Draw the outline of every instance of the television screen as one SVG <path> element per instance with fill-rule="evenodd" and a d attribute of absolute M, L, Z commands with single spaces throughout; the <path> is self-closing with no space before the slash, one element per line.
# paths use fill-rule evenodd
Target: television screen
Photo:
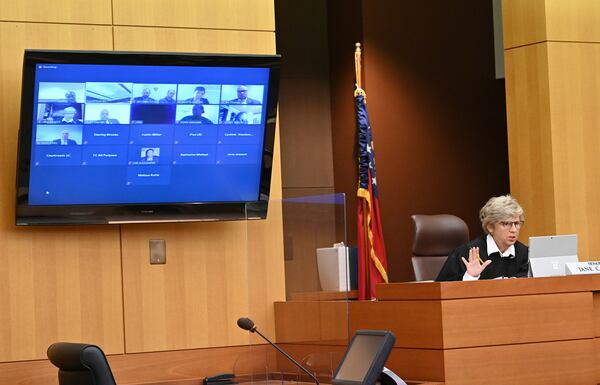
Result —
<path fill-rule="evenodd" d="M 265 217 L 269 194 L 279 72 L 279 56 L 227 55 L 61 51 L 28 51 L 24 57 L 17 181 L 16 221 L 18 225 L 80 223 L 108 223 L 239 219 Z"/>

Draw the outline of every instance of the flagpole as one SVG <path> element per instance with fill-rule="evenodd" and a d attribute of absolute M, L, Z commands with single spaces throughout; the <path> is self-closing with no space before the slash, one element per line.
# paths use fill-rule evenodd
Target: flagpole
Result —
<path fill-rule="evenodd" d="M 370 270 L 370 250 L 371 248 L 368 233 L 368 217 L 367 213 L 370 208 L 364 197 L 361 201 L 363 217 L 362 215 L 363 227 L 363 257 L 365 269 L 364 271 L 365 275 L 364 279 L 365 285 L 365 299 L 371 299 Z M 364 92 L 362 89 L 361 52 L 361 45 L 358 41 L 355 45 L 355 70 L 356 86 L 355 95 Z"/>

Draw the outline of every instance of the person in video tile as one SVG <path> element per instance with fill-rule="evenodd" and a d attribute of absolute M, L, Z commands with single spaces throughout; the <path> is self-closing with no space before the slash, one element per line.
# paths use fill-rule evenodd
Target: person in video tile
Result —
<path fill-rule="evenodd" d="M 176 101 L 174 97 L 175 95 L 175 90 L 171 89 L 169 89 L 165 97 L 160 99 L 159 102 L 161 104 L 169 104 L 176 103 Z"/>
<path fill-rule="evenodd" d="M 67 103 L 76 103 L 76 94 L 74 91 L 70 90 L 65 93 L 65 99 Z"/>
<path fill-rule="evenodd" d="M 83 122 L 79 119 L 74 118 L 76 117 L 77 111 L 74 107 L 66 107 L 63 111 L 63 112 L 62 116 L 58 116 L 54 118 L 54 122 L 58 122 L 61 124 L 80 124 Z"/>
<path fill-rule="evenodd" d="M 136 103 L 155 103 L 156 101 L 154 98 L 150 97 L 151 92 L 150 88 L 144 88 L 142 92 L 142 96 L 140 96 L 133 98 L 133 102 Z"/>
<path fill-rule="evenodd" d="M 194 93 L 194 97 L 186 99 L 185 101 L 186 103 L 203 104 L 209 104 L 209 100 L 203 97 L 205 93 L 206 92 L 205 87 L 199 86 L 195 88 Z"/>
<path fill-rule="evenodd" d="M 233 104 L 262 104 L 258 100 L 250 98 L 247 95 L 247 87 L 243 85 L 239 85 L 237 89 L 237 96 L 239 96 L 235 99 L 229 100 L 228 103 Z"/>
<path fill-rule="evenodd" d="M 77 145 L 77 142 L 74 140 L 69 138 L 69 131 L 64 129 L 61 133 L 61 138 L 54 140 L 53 139 L 53 144 L 64 145 Z"/>
<path fill-rule="evenodd" d="M 93 123 L 102 124 L 119 124 L 119 120 L 118 119 L 110 118 L 109 116 L 110 112 L 106 109 L 102 109 L 100 112 L 100 119 Z"/>
<path fill-rule="evenodd" d="M 192 115 L 189 115 L 184 117 L 180 120 L 180 124 L 182 122 L 196 123 L 203 124 L 213 124 L 213 122 L 209 119 L 202 116 L 204 112 L 204 107 L 201 105 L 194 105 L 192 111 Z"/>
<path fill-rule="evenodd" d="M 247 113 L 242 111 L 243 112 L 239 112 L 235 117 L 233 121 L 234 124 L 248 124 L 248 115 Z"/>
<path fill-rule="evenodd" d="M 159 160 L 159 156 L 155 155 L 154 149 L 150 148 L 145 151 L 145 156 L 141 157 L 141 161 L 146 162 L 158 162 Z"/>

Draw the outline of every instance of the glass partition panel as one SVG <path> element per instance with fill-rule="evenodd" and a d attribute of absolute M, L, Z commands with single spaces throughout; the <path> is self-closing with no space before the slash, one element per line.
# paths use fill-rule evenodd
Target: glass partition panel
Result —
<path fill-rule="evenodd" d="M 252 220 L 250 207 L 246 223 L 247 267 L 248 316 L 262 335 L 276 343 L 321 382 L 329 382 L 348 344 L 348 301 L 356 298 L 357 270 L 356 248 L 347 246 L 346 229 L 346 207 L 344 194 L 295 196 L 279 200 L 270 199 L 267 220 Z M 236 365 L 236 374 L 256 370 L 252 373 L 245 373 L 244 378 L 252 382 L 260 380 L 274 381 L 313 382 L 312 378 L 291 361 L 272 347 L 257 333 L 249 333 L 249 357 L 240 357 L 240 363 Z M 249 370 L 242 370 L 243 361 L 249 362 Z"/>

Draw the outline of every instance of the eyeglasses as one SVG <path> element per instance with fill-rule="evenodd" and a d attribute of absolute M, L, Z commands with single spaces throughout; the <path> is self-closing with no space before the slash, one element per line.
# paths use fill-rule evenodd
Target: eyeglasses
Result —
<path fill-rule="evenodd" d="M 513 224 L 514 225 L 516 229 L 520 229 L 524 222 L 525 221 L 501 221 L 497 223 L 503 227 L 503 228 L 508 229 L 512 228 Z"/>

